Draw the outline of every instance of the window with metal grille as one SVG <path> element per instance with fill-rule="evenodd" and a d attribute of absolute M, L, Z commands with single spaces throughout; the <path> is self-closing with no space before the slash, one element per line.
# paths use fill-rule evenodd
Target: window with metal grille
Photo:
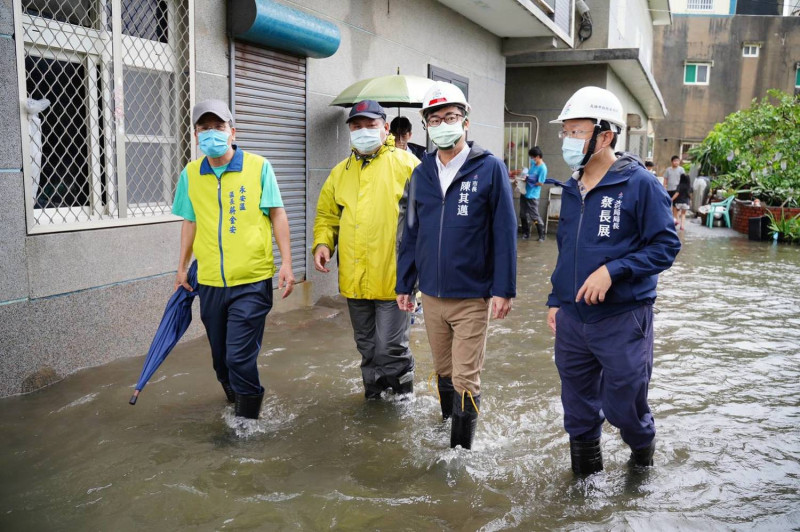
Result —
<path fill-rule="evenodd" d="M 32 232 L 50 231 L 152 221 L 153 217 L 170 215 L 175 182 L 191 153 L 190 93 L 191 75 L 190 0 L 16 0 L 17 34 L 22 36 L 17 45 L 21 65 L 20 93 L 28 102 L 23 117 L 28 123 L 29 136 L 23 144 L 28 229 Z"/>
<path fill-rule="evenodd" d="M 529 149 L 533 147 L 531 143 L 532 122 L 504 122 L 504 150 L 503 159 L 506 164 L 509 171 L 516 173 L 530 166 L 530 159 L 528 155 Z"/>
<path fill-rule="evenodd" d="M 686 63 L 684 66 L 684 84 L 689 85 L 709 85 L 709 76 L 710 64 L 706 63 Z"/>
<path fill-rule="evenodd" d="M 687 10 L 709 11 L 713 10 L 713 0 L 688 0 L 687 5 Z"/>

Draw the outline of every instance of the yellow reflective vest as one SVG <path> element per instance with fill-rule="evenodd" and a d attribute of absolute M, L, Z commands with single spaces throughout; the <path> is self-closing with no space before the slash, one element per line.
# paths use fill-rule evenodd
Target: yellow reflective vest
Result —
<path fill-rule="evenodd" d="M 221 178 L 217 179 L 205 157 L 191 162 L 186 167 L 188 182 L 188 194 L 195 212 L 197 228 L 192 250 L 198 262 L 198 284 L 217 287 L 242 285 L 268 279 L 274 276 L 275 270 L 272 249 L 272 229 L 270 219 L 260 210 L 262 167 L 265 161 L 262 157 L 237 149 L 236 154 Z"/>
<path fill-rule="evenodd" d="M 320 245 L 327 245 L 332 252 L 338 248 L 339 288 L 342 295 L 348 298 L 387 300 L 395 300 L 396 260 L 399 204 L 411 175 L 419 160 L 409 152 L 394 147 L 392 135 L 366 165 L 352 154 L 332 170 L 321 190 L 317 206 L 312 253 Z"/>

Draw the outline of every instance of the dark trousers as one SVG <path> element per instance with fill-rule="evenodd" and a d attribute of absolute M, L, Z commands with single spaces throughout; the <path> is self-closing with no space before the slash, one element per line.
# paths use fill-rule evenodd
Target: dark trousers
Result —
<path fill-rule="evenodd" d="M 543 226 L 543 221 L 539 213 L 538 206 L 539 200 L 526 198 L 525 196 L 520 196 L 520 215 L 522 226 L 522 230 L 524 235 L 530 236 L 530 222 L 532 221 L 537 225 L 537 229 Z"/>
<path fill-rule="evenodd" d="M 409 331 L 411 314 L 400 310 L 395 301 L 356 299 L 348 299 L 348 307 L 357 349 L 362 357 L 361 368 L 363 381 L 367 391 L 379 391 L 391 386 L 397 389 L 402 383 L 398 379 L 414 369 L 414 361 L 409 345 Z"/>
<path fill-rule="evenodd" d="M 258 373 L 257 360 L 264 333 L 266 316 L 272 307 L 272 279 L 230 287 L 214 287 L 200 284 L 198 288 L 200 300 L 201 317 L 211 346 L 213 366 L 219 382 L 229 382 L 235 393 L 242 395 L 255 395 L 263 392 Z"/>
<path fill-rule="evenodd" d="M 590 324 L 583 324 L 563 310 L 556 314 L 555 362 L 561 378 L 565 429 L 572 440 L 593 440 L 600 437 L 602 424 L 605 419 L 619 429 L 623 440 L 635 450 L 648 446 L 655 436 L 655 423 L 647 402 L 648 390 L 653 364 L 653 348 L 652 305 L 644 305 L 631 311 Z"/>

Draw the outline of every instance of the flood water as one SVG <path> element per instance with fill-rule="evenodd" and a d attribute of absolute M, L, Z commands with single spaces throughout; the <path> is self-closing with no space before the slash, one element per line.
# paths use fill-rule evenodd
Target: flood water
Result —
<path fill-rule="evenodd" d="M 483 402 L 473 451 L 449 450 L 449 426 L 442 426 L 435 391 L 424 380 L 433 368 L 422 324 L 413 325 L 412 346 L 417 359 L 416 393 L 411 401 L 364 401 L 358 360 L 346 311 L 301 310 L 271 317 L 259 364 L 267 390 L 261 420 L 238 425 L 213 374 L 205 338 L 179 345 L 152 379 L 134 407 L 127 405 L 144 357 L 86 370 L 37 393 L 0 400 L 1 457 L 0 520 L 1 530 L 479 530 L 611 530 L 736 529 L 785 530 L 800 528 L 800 246 L 772 245 L 691 224 L 676 265 L 662 276 L 657 304 L 655 362 L 650 398 L 659 434 L 654 468 L 646 472 L 630 471 L 625 463 L 630 451 L 607 423 L 602 441 L 606 471 L 581 480 L 570 472 L 568 441 L 562 427 L 559 383 L 544 306 L 556 253 L 555 240 L 519 242 L 518 298 L 508 320 L 491 322 L 483 384 Z"/>

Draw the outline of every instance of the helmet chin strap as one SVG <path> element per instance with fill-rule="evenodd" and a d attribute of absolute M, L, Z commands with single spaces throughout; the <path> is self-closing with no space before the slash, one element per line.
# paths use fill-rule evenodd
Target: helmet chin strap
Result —
<path fill-rule="evenodd" d="M 579 175 L 578 179 L 581 179 L 584 173 L 585 166 L 589 161 L 593 155 L 595 150 L 597 137 L 600 131 L 601 126 L 598 122 L 594 127 L 593 133 L 586 153 L 583 159 L 580 164 L 578 169 Z"/>

